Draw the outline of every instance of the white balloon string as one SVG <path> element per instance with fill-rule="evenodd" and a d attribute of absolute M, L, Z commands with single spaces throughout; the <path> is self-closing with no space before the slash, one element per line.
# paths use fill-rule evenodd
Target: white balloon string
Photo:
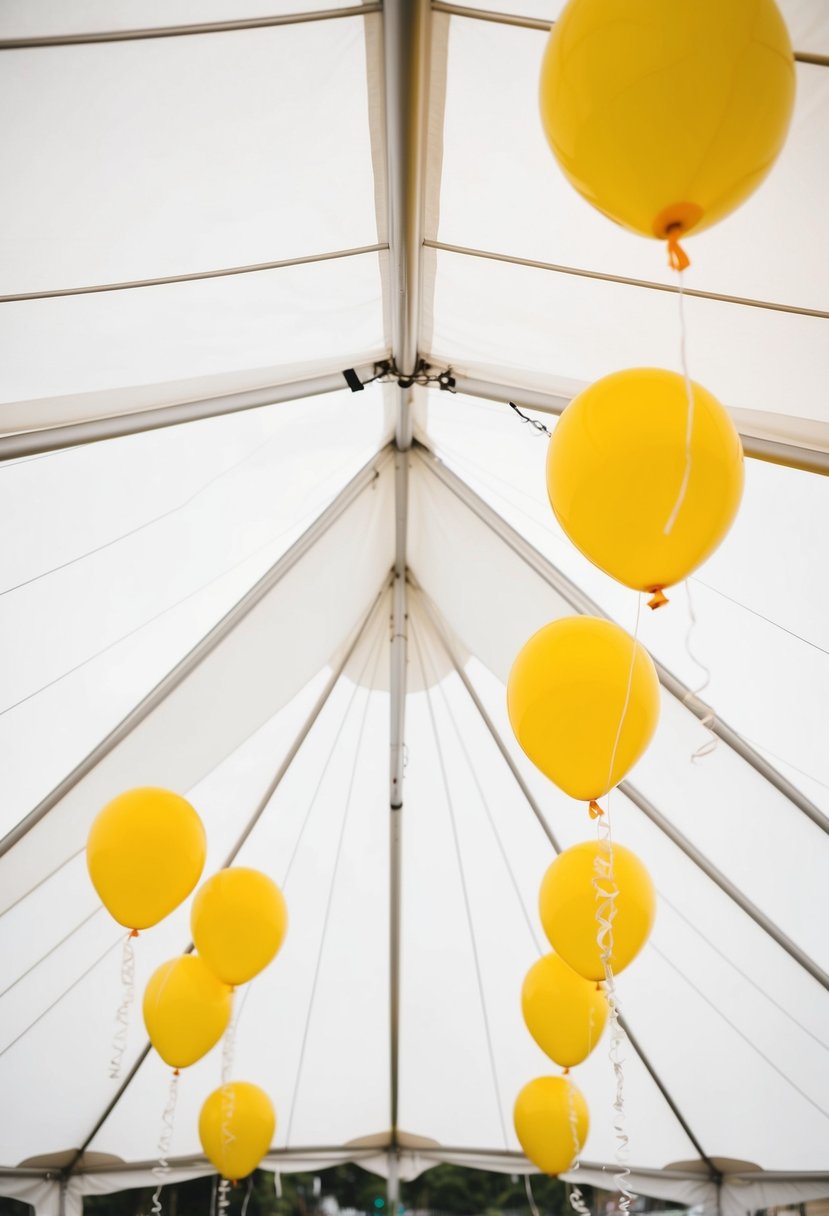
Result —
<path fill-rule="evenodd" d="M 252 1172 L 249 1177 L 245 1196 L 242 1204 L 240 1216 L 246 1216 L 247 1210 L 250 1200 L 252 1192 L 254 1177 Z"/>
<path fill-rule="evenodd" d="M 678 270 L 678 292 L 680 331 L 680 358 L 685 387 L 687 406 L 687 415 L 685 445 L 685 461 L 683 477 L 677 497 L 670 515 L 663 529 L 663 535 L 669 535 L 673 528 L 686 495 L 690 477 L 692 454 L 692 436 L 694 416 L 694 395 L 688 370 L 686 344 L 687 333 L 684 307 L 683 272 Z"/>
<path fill-rule="evenodd" d="M 626 1130 L 626 1117 L 624 1103 L 624 1061 L 622 1053 L 625 1039 L 619 1020 L 618 1000 L 611 960 L 614 946 L 613 925 L 617 912 L 618 887 L 615 880 L 610 809 L 610 791 L 608 791 L 605 813 L 597 819 L 598 847 L 594 862 L 593 885 L 596 901 L 597 940 L 605 983 L 605 993 L 608 1004 L 610 1030 L 609 1057 L 613 1070 L 616 1086 L 613 1107 L 615 1114 L 613 1125 L 617 1142 L 615 1158 L 620 1168 L 614 1177 L 620 1195 L 619 1209 L 626 1216 L 636 1195 L 626 1185 L 631 1172 L 627 1165 L 629 1140 Z M 638 636 L 641 614 L 641 598 L 637 595 L 637 609 L 626 692 L 612 751 L 607 781 L 611 782 L 620 739 L 629 704 L 638 646 Z"/>
<path fill-rule="evenodd" d="M 230 1204 L 230 1181 L 226 1178 L 222 1176 L 218 1190 L 217 1216 L 224 1216 Z"/>
<path fill-rule="evenodd" d="M 689 613 L 689 625 L 685 639 L 686 652 L 692 661 L 704 674 L 703 681 L 696 688 L 685 693 L 683 701 L 700 719 L 702 725 L 708 732 L 708 740 L 692 753 L 690 759 L 695 762 L 716 751 L 719 741 L 713 727 L 716 717 L 714 710 L 700 699 L 700 694 L 709 686 L 712 671 L 700 659 L 691 647 L 691 639 L 698 623 L 693 604 L 689 582 L 687 578 L 684 583 Z"/>
<path fill-rule="evenodd" d="M 581 1146 L 579 1142 L 577 1119 L 574 1097 L 574 1087 L 568 1080 L 568 1114 L 574 1152 L 574 1157 L 570 1168 L 572 1173 L 578 1171 L 580 1164 L 580 1158 Z M 580 1186 L 572 1183 L 568 1188 L 567 1196 L 571 1209 L 581 1216 L 593 1216 L 586 1204 Z"/>
<path fill-rule="evenodd" d="M 162 1127 L 158 1143 L 159 1157 L 158 1163 L 151 1172 L 159 1183 L 152 1197 L 152 1203 L 151 1212 L 152 1216 L 161 1216 L 162 1210 L 160 1199 L 161 1193 L 171 1171 L 168 1160 L 171 1149 L 174 1127 L 174 1120 L 178 1094 L 179 1076 L 178 1070 L 175 1070 L 172 1076 L 166 1105 L 162 1115 Z"/>
<path fill-rule="evenodd" d="M 532 1216 L 541 1216 L 540 1212 L 535 1201 L 533 1193 L 529 1174 L 524 1174 L 525 1186 L 525 1191 L 527 1196 L 528 1204 Z"/>
<path fill-rule="evenodd" d="M 235 1051 L 235 1040 L 238 1018 L 235 1008 L 235 989 L 231 994 L 231 1016 L 223 1038 L 222 1053 L 221 1078 L 223 1086 L 229 1083 L 232 1075 Z"/>
<path fill-rule="evenodd" d="M 130 1009 L 135 997 L 135 961 L 132 940 L 133 934 L 129 933 L 124 940 L 121 965 L 122 1000 L 116 1015 L 117 1028 L 112 1040 L 112 1054 L 110 1062 L 110 1080 L 120 1080 L 123 1060 L 127 1045 Z"/>

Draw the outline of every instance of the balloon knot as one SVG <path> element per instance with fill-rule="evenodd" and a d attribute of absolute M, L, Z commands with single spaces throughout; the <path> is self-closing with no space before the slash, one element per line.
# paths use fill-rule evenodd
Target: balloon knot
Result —
<path fill-rule="evenodd" d="M 648 602 L 648 607 L 655 610 L 670 602 L 661 588 L 654 588 L 652 597 Z"/>
<path fill-rule="evenodd" d="M 563 1070 L 562 1075 L 565 1076 L 569 1076 L 570 1071 L 570 1067 L 565 1067 Z"/>
<path fill-rule="evenodd" d="M 139 937 L 139 931 L 136 929 L 132 929 L 129 934 L 129 938 L 135 938 Z"/>
<path fill-rule="evenodd" d="M 596 800 L 594 799 L 589 801 L 589 812 L 591 819 L 596 819 L 602 816 L 603 810 Z"/>
<path fill-rule="evenodd" d="M 173 1071 L 173 1076 L 176 1077 L 180 1076 L 180 1069 L 176 1067 Z"/>
<path fill-rule="evenodd" d="M 682 225 L 678 223 L 669 227 L 667 234 L 668 263 L 671 269 L 681 272 L 690 266 L 690 260 L 685 251 L 679 243 L 679 235 L 682 230 Z"/>

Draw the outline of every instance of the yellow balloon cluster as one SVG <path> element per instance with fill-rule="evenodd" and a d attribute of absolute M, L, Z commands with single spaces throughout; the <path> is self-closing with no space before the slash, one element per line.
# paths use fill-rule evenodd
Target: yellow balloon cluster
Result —
<path fill-rule="evenodd" d="M 603 214 L 646 237 L 670 240 L 690 231 L 698 232 L 729 214 L 753 192 L 769 172 L 785 140 L 793 107 L 795 88 L 794 57 L 786 28 L 774 0 L 698 0 L 680 7 L 662 0 L 570 0 L 552 28 L 541 69 L 540 101 L 543 126 L 554 155 L 572 185 Z"/>
<path fill-rule="evenodd" d="M 191 927 L 198 954 L 187 954 L 164 963 L 152 975 L 143 994 L 143 1016 L 151 1043 L 163 1060 L 177 1071 L 193 1064 L 214 1047 L 231 1022 L 233 986 L 249 981 L 270 963 L 283 943 L 287 927 L 287 910 L 281 891 L 265 874 L 251 868 L 237 867 L 220 870 L 199 888 L 191 910 Z M 87 842 L 87 864 L 94 887 L 113 917 L 133 933 L 156 924 L 176 908 L 194 889 L 203 869 L 206 855 L 206 835 L 197 813 L 185 799 L 164 789 L 142 788 L 123 793 L 107 805 L 94 820 Z M 210 1095 L 202 1109 L 198 1128 L 205 1152 L 224 1176 L 234 1179 L 246 1176 L 255 1168 L 270 1146 L 275 1126 L 275 1114 L 268 1095 L 250 1082 L 231 1082 Z"/>

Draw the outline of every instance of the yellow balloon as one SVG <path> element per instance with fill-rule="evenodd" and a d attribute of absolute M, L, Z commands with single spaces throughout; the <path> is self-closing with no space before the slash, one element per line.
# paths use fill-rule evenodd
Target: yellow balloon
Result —
<path fill-rule="evenodd" d="M 787 29 L 773 0 L 696 0 L 680 7 L 665 0 L 570 0 L 552 29 L 543 60 L 540 85 L 541 118 L 549 144 L 569 181 L 592 205 L 618 223 L 644 235 L 663 239 L 706 228 L 739 206 L 765 178 L 784 143 L 794 104 L 795 66 Z"/>
<path fill-rule="evenodd" d="M 607 1000 L 602 989 L 575 972 L 556 953 L 549 953 L 537 961 L 528 972 L 522 988 L 522 1010 L 525 1022 L 535 1041 L 554 1062 L 567 1069 L 586 1059 L 600 1039 L 608 1014 Z"/>
<path fill-rule="evenodd" d="M 602 909 L 603 900 L 598 898 L 594 880 L 602 892 L 619 891 L 615 900 L 616 914 L 612 921 L 612 947 L 610 962 L 613 973 L 618 974 L 634 959 L 647 941 L 655 916 L 655 891 L 648 871 L 636 855 L 624 846 L 614 843 L 612 847 L 612 883 L 607 876 L 605 866 L 609 856 L 606 847 L 596 842 L 584 842 L 563 851 L 549 867 L 542 881 L 539 899 L 540 917 L 546 934 L 553 948 L 570 967 L 587 980 L 597 981 L 605 978 L 599 942 L 600 927 L 596 912 Z"/>
<path fill-rule="evenodd" d="M 211 1093 L 203 1104 L 199 1118 L 199 1136 L 205 1153 L 223 1176 L 235 1181 L 248 1175 L 254 1170 L 270 1148 L 276 1124 L 276 1117 L 270 1098 L 258 1087 L 250 1083 L 237 1081 L 227 1083 Z"/>
<path fill-rule="evenodd" d="M 228 1026 L 232 1010 L 232 992 L 229 986 L 221 982 L 197 955 L 185 955 L 161 965 L 152 975 L 145 990 L 143 1001 L 143 1016 L 152 1045 L 164 1061 L 174 1068 L 183 1068 L 195 1063 L 217 1043 Z"/>
<path fill-rule="evenodd" d="M 650 368 L 616 372 L 590 385 L 570 403 L 558 421 L 547 451 L 547 485 L 550 501 L 559 523 L 581 552 L 608 574 L 632 588 L 655 593 L 684 579 L 712 553 L 725 536 L 737 512 L 743 489 L 743 454 L 739 434 L 724 407 L 703 387 L 692 383 L 694 401 L 688 482 L 679 508 L 673 517 L 686 470 L 688 401 L 683 377 L 670 371 Z"/>
<path fill-rule="evenodd" d="M 283 942 L 287 926 L 287 909 L 281 891 L 266 875 L 254 869 L 237 867 L 221 870 L 205 882 L 196 894 L 191 911 L 191 926 L 194 943 L 201 956 L 219 978 L 229 985 L 244 983 L 263 969 L 275 956 Z"/>
<path fill-rule="evenodd" d="M 512 728 L 523 750 L 542 772 L 573 799 L 594 800 L 614 786 L 643 754 L 655 731 L 659 713 L 659 686 L 655 668 L 646 650 L 619 626 L 603 620 L 585 616 L 559 619 L 543 627 L 527 641 L 514 662 L 507 685 L 508 712 Z"/>
<path fill-rule="evenodd" d="M 542 1076 L 528 1083 L 518 1094 L 514 1109 L 514 1123 L 517 1136 L 525 1154 L 543 1173 L 555 1175 L 568 1171 L 582 1150 L 589 1130 L 589 1111 L 583 1095 L 568 1078 L 560 1076 Z M 575 1116 L 575 1138 L 571 1113 Z"/>
<path fill-rule="evenodd" d="M 123 793 L 106 805 L 93 822 L 87 841 L 86 856 L 89 873 L 98 895 L 115 920 L 126 927 L 137 930 L 152 926 L 169 914 L 191 893 L 201 875 L 206 855 L 206 836 L 201 820 L 190 804 L 177 794 L 158 788 L 138 788 Z"/>

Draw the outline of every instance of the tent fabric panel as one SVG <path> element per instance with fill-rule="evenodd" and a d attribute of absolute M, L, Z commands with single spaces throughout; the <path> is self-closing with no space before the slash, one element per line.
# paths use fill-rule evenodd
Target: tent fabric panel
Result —
<path fill-rule="evenodd" d="M 374 599 L 392 560 L 391 474 L 387 460 L 379 475 L 296 566 L 141 723 L 59 802 L 0 862 L 5 908 L 66 858 L 81 844 L 95 810 L 124 788 L 147 783 L 186 790 L 291 697 L 352 632 Z M 194 720 L 203 724 L 197 733 L 189 728 Z M 315 588 L 312 602 L 306 593 L 309 585 Z M 305 628 L 294 628 L 301 619 Z"/>
<path fill-rule="evenodd" d="M 546 142 L 538 109 L 538 82 L 546 33 L 454 16 L 451 22 L 439 239 L 445 242 L 589 270 L 675 285 L 678 277 L 669 269 L 663 246 L 615 225 L 586 202 L 564 178 Z M 781 155 L 761 187 L 732 215 L 684 243 L 693 265 L 683 277 L 686 287 L 825 310 L 829 286 L 829 257 L 815 249 L 811 234 L 820 224 L 821 201 L 829 184 L 822 150 L 829 141 L 829 70 L 803 62 L 797 65 L 797 102 L 791 128 Z M 498 155 L 481 155 L 480 129 Z"/>
<path fill-rule="evenodd" d="M 0 505 L 10 525 L 3 533 L 0 618 L 5 636 L 17 639 L 7 656 L 2 682 L 0 737 L 5 760 L 0 837 L 22 819 L 132 708 L 294 543 L 348 481 L 388 439 L 383 392 L 377 385 L 355 398 L 348 392 L 60 452 L 47 458 L 7 464 L 0 469 Z M 60 628 L 55 627 L 54 610 L 60 603 Z"/>
<path fill-rule="evenodd" d="M 829 769 L 823 743 L 826 680 L 829 676 L 829 629 L 821 605 L 829 594 L 829 577 L 823 557 L 823 521 L 829 508 L 829 483 L 823 478 L 748 459 L 745 464 L 745 491 L 735 523 L 720 547 L 683 587 L 670 591 L 671 607 L 660 613 L 640 612 L 639 636 L 653 655 L 696 691 L 711 673 L 699 696 L 775 764 L 824 811 L 829 813 Z M 595 568 L 564 534 L 548 504 L 545 479 L 546 439 L 520 422 L 507 406 L 431 393 L 424 436 L 441 458 L 519 533 L 593 599 L 599 608 L 632 632 L 636 621 L 636 594 Z M 556 420 L 547 416 L 538 419 L 554 431 Z"/>
<path fill-rule="evenodd" d="M 720 869 L 821 967 L 828 965 L 824 936 L 812 912 L 820 898 L 820 868 L 813 859 L 823 839 L 819 828 L 723 743 L 699 765 L 691 757 L 708 738 L 697 717 L 663 688 L 661 721 L 648 750 L 629 778 Z M 551 619 L 574 612 L 561 602 L 550 587 L 428 472 L 421 462 L 412 483 L 420 547 L 411 555 L 414 574 L 468 649 L 505 683 L 515 656 L 529 637 Z M 798 889 L 788 889 L 777 881 L 781 856 L 799 874 Z M 487 612 L 473 620 L 475 605 L 487 604 Z M 440 558 L 432 561 L 431 554 L 440 547 Z M 768 840 L 775 840 L 775 852 L 769 852 Z M 428 478 L 432 483 L 421 489 L 420 482 Z"/>
<path fill-rule="evenodd" d="M 556 371 L 556 376 L 585 383 L 626 367 L 651 366 L 678 369 L 680 328 L 677 300 L 661 293 L 614 283 L 597 282 L 533 268 L 442 251 L 438 254 L 435 300 L 435 336 L 431 356 L 463 373 L 466 364 L 488 366 L 496 382 L 537 384 L 545 372 Z M 769 411 L 824 422 L 829 421 L 822 385 L 826 377 L 825 319 L 795 316 L 705 299 L 685 298 L 689 368 L 692 379 L 704 385 L 727 407 Z M 505 351 L 502 361 L 493 364 L 493 355 Z M 784 362 L 778 357 L 781 349 L 788 353 Z"/>
<path fill-rule="evenodd" d="M 260 17 L 350 7 L 352 0 L 265 0 L 244 0 L 243 4 L 234 0 L 123 0 L 115 9 L 109 0 L 84 0 L 69 7 L 54 0 L 9 0 L 3 7 L 0 36 L 7 38 L 34 37 L 76 33 L 95 33 L 104 30 L 123 30 Z"/>
<path fill-rule="evenodd" d="M 0 192 L 4 294 L 63 289 L 244 266 L 374 244 L 378 239 L 374 211 L 373 173 L 366 113 L 365 23 L 380 23 L 376 15 L 203 36 L 6 52 L 0 90 L 0 106 L 19 120 L 4 127 L 1 156 L 7 168 Z M 331 180 L 348 180 L 348 191 L 332 193 Z"/>
<path fill-rule="evenodd" d="M 370 361 L 384 351 L 379 259 L 387 255 L 369 254 L 230 277 L 99 294 L 2 305 L 4 379 L 3 400 L 9 402 L 82 393 L 268 367 L 313 362 L 323 355 L 328 366 L 336 360 L 343 368 Z"/>

